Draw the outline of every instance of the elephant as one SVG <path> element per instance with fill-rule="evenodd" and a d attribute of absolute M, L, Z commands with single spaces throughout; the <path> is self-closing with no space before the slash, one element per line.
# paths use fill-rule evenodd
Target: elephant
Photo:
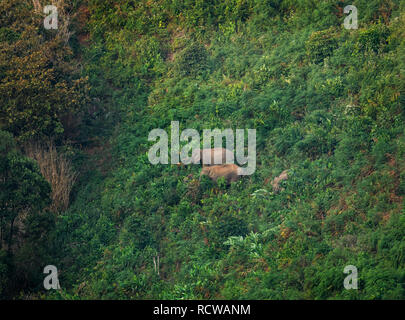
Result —
<path fill-rule="evenodd" d="M 220 165 L 206 166 L 201 169 L 200 180 L 203 175 L 206 175 L 215 182 L 221 177 L 225 177 L 225 179 L 228 184 L 232 182 L 235 182 L 240 178 L 241 174 L 241 170 L 242 168 L 235 164 L 222 164 L 224 165 Z"/>

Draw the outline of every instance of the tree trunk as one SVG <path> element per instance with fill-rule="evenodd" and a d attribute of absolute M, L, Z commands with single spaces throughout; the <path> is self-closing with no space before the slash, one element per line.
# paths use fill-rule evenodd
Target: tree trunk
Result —
<path fill-rule="evenodd" d="M 8 241 L 8 253 L 10 256 L 11 252 L 12 239 L 13 233 L 13 229 L 15 218 L 16 217 L 12 218 L 10 225 L 10 229 Z"/>

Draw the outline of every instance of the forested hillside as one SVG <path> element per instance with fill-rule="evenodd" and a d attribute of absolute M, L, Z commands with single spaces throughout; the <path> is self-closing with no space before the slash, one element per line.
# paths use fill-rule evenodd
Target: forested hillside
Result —
<path fill-rule="evenodd" d="M 20 299 L 405 299 L 405 80 L 405 2 L 398 0 L 315 1 L 311 0 L 136 0 L 88 0 L 58 1 L 58 30 L 44 28 L 43 1 L 2 0 L 0 4 L 0 164 L 1 168 L 0 225 L 0 297 Z M 255 173 L 229 185 L 200 177 L 201 165 L 150 164 L 148 133 L 157 127 L 170 132 L 172 121 L 179 121 L 180 129 L 257 129 L 257 165 Z M 54 264 L 59 270 L 60 291 L 43 289 L 43 267 Z M 347 265 L 358 267 L 358 290 L 346 290 L 343 285 Z M 346 5 L 357 6 L 359 29 L 344 29 Z M 278 191 L 273 189 L 272 180 L 288 169 L 288 179 L 281 182 Z"/>

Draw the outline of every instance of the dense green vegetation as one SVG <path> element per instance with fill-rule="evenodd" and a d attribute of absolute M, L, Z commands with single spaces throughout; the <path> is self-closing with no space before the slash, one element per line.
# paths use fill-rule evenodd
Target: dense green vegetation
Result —
<path fill-rule="evenodd" d="M 29 212 L 15 250 L 0 239 L 0 295 L 8 298 L 95 299 L 405 299 L 405 105 L 404 101 L 405 35 L 405 5 L 399 0 L 312 1 L 308 0 L 238 0 L 76 1 L 66 6 L 73 14 L 69 27 L 73 32 L 68 38 L 59 30 L 45 30 L 41 24 L 42 15 L 34 12 L 32 2 L 8 0 L 1 3 L 0 37 L 1 157 L 1 227 L 8 230 L 13 215 L 22 214 L 19 201 L 24 200 Z M 155 127 L 170 131 L 170 121 L 179 121 L 181 129 L 230 128 L 253 128 L 257 130 L 257 171 L 229 186 L 199 178 L 200 166 L 151 165 L 147 153 L 152 144 L 147 135 Z M 70 159 L 79 175 L 72 192 L 70 206 L 66 211 L 48 212 L 49 191 L 36 166 L 22 154 L 26 142 L 43 142 L 50 138 L 55 141 L 61 154 Z M 61 291 L 45 291 L 42 286 L 43 267 L 48 264 L 58 266 Z M 348 265 L 357 266 L 359 274 L 359 290 L 345 290 L 343 268 Z M 345 30 L 343 8 L 350 3 L 358 8 L 359 29 Z M 273 193 L 270 181 L 288 168 L 290 177 L 282 183 L 282 191 Z"/>

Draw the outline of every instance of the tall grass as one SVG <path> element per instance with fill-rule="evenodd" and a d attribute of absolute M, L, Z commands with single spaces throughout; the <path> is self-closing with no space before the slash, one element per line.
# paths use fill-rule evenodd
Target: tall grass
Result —
<path fill-rule="evenodd" d="M 69 205 L 69 201 L 70 193 L 78 175 L 76 174 L 72 168 L 71 161 L 67 159 L 64 155 L 59 153 L 53 143 L 50 142 L 45 145 L 34 143 L 30 143 L 25 145 L 24 149 L 27 156 L 33 159 L 38 163 L 41 173 L 50 184 L 52 188 L 52 195 L 51 193 L 52 202 L 50 208 L 53 212 L 58 212 L 66 210 Z"/>

